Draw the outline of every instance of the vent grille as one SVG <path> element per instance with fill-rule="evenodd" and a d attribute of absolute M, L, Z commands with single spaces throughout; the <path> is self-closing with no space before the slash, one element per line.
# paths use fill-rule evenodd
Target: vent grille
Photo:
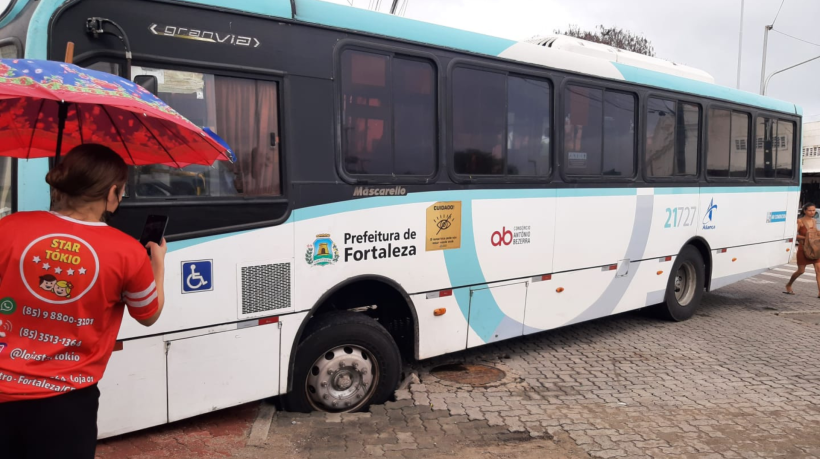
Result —
<path fill-rule="evenodd" d="M 291 306 L 290 285 L 291 272 L 290 263 L 271 264 L 241 267 L 242 300 L 242 311 L 243 315 L 288 308 Z"/>

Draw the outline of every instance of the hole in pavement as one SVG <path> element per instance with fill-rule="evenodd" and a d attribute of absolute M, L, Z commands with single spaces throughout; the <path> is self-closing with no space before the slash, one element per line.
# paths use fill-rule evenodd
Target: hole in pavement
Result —
<path fill-rule="evenodd" d="M 448 364 L 433 368 L 430 373 L 440 379 L 462 384 L 477 385 L 485 385 L 491 383 L 500 381 L 506 377 L 506 373 L 500 369 L 486 365 L 468 364 Z"/>

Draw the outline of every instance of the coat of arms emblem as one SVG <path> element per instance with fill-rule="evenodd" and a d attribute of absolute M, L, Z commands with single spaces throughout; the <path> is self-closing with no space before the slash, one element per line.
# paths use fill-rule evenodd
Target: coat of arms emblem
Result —
<path fill-rule="evenodd" d="M 330 237 L 330 234 L 317 234 L 315 241 L 307 246 L 305 257 L 307 264 L 314 266 L 322 266 L 334 264 L 339 260 L 339 252 L 337 247 Z"/>

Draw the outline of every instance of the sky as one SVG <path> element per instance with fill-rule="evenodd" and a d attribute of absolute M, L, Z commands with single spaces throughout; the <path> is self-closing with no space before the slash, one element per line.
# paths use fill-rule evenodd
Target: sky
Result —
<path fill-rule="evenodd" d="M 525 40 L 535 36 L 552 34 L 555 29 L 565 30 L 570 23 L 591 31 L 596 25 L 615 26 L 643 35 L 652 42 L 657 57 L 701 69 L 711 74 L 719 85 L 737 87 L 738 52 L 740 25 L 741 0 L 690 0 L 682 1 L 656 0 L 399 0 L 399 9 L 407 1 L 404 17 L 515 40 Z M 744 0 L 742 52 L 740 89 L 758 93 L 760 88 L 764 27 L 776 19 L 774 30 L 769 32 L 766 75 L 820 55 L 820 29 L 817 20 L 820 16 L 820 0 Z M 804 122 L 820 120 L 820 59 L 776 75 L 770 81 L 766 95 L 801 105 L 804 111 Z M 377 0 L 327 0 L 366 9 Z M 392 0 L 381 0 L 380 11 L 388 12 Z M 816 44 L 810 44 L 785 36 L 781 32 Z"/>
<path fill-rule="evenodd" d="M 407 1 L 404 17 L 515 40 L 525 40 L 535 36 L 552 34 L 555 29 L 565 30 L 571 23 L 590 30 L 599 24 L 620 27 L 642 35 L 651 41 L 658 57 L 704 70 L 712 75 L 718 84 L 737 88 L 738 49 L 740 26 L 741 0 L 692 0 L 680 1 L 658 0 L 399 0 L 400 10 Z M 817 21 L 820 16 L 820 0 L 743 0 L 744 6 L 740 89 L 757 93 L 760 87 L 764 26 L 774 21 L 774 30 L 769 32 L 766 75 L 820 55 L 820 31 Z M 801 105 L 804 111 L 804 121 L 820 121 L 820 59 L 773 76 L 766 95 Z M 380 11 L 389 12 L 391 0 L 326 0 L 366 8 L 380 1 Z M 0 11 L 4 10 L 11 0 L 0 0 Z M 810 44 L 782 35 L 783 33 L 814 43 Z"/>

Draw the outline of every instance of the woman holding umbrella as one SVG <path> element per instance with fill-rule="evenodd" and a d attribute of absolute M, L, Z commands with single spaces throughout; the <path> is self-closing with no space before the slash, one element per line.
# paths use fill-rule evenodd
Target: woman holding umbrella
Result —
<path fill-rule="evenodd" d="M 217 159 L 236 160 L 231 151 L 214 134 L 204 132 L 145 89 L 119 77 L 62 63 L 20 59 L 0 61 L 0 155 L 24 159 L 57 157 L 57 165 L 45 177 L 52 189 L 52 212 L 22 212 L 0 219 L 0 350 L 0 458 L 94 458 L 97 432 L 96 423 L 99 394 L 97 386 L 114 348 L 125 306 L 136 320 L 149 327 L 158 319 L 164 304 L 163 288 L 165 244 L 148 243 L 151 258 L 136 240 L 104 223 L 121 203 L 128 174 L 127 166 L 158 164 L 179 167 L 195 164 L 212 165 Z M 61 163 L 60 151 L 68 151 Z"/>
<path fill-rule="evenodd" d="M 125 307 L 131 316 L 143 325 L 150 326 L 160 317 L 164 301 L 164 266 L 165 244 L 148 243 L 151 258 L 135 239 L 107 225 L 105 217 L 116 211 L 121 201 L 128 173 L 125 161 L 108 147 L 97 145 L 81 145 L 70 151 L 61 163 L 48 173 L 46 180 L 52 187 L 53 212 L 22 212 L 0 219 L 0 297 L 12 313 L 1 317 L 13 326 L 5 328 L 5 354 L 0 356 L 0 421 L 5 427 L 0 430 L 0 457 L 19 458 L 93 458 L 95 454 L 99 392 L 97 386 L 113 350 Z"/>

